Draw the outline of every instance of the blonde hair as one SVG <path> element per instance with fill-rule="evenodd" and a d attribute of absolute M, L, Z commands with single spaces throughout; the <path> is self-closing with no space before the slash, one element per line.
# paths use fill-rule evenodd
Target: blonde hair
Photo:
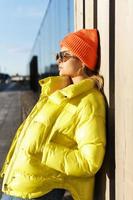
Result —
<path fill-rule="evenodd" d="M 97 88 L 101 91 L 103 91 L 104 83 L 104 81 L 103 76 L 98 73 L 98 72 L 90 70 L 89 68 L 85 66 L 84 68 L 84 72 L 92 79 L 95 81 Z"/>

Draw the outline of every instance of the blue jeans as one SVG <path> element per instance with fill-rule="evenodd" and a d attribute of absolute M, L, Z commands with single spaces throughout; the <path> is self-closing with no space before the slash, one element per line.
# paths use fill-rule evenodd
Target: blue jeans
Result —
<path fill-rule="evenodd" d="M 53 190 L 41 197 L 35 198 L 30 200 L 62 200 L 64 195 L 65 191 L 64 189 L 55 189 Z M 3 194 L 1 198 L 1 200 L 25 200 L 22 198 L 17 197 L 4 194 Z M 29 199 L 24 199 L 27 200 Z"/>

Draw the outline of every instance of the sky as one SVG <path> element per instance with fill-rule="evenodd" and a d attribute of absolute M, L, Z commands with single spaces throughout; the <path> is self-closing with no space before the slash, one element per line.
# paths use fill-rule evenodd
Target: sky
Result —
<path fill-rule="evenodd" d="M 30 53 L 32 48 L 38 31 L 46 9 L 49 0 L 0 0 L 0 73 L 7 73 L 11 75 L 15 75 L 17 73 L 21 75 L 26 75 L 27 73 L 27 65 Z"/>

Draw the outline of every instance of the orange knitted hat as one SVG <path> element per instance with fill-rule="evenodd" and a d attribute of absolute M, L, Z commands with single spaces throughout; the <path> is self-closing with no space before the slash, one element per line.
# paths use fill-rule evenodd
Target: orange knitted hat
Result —
<path fill-rule="evenodd" d="M 82 29 L 76 32 L 72 32 L 70 33 L 66 36 L 60 42 L 60 46 L 63 47 L 63 46 L 67 48 L 83 62 L 89 69 L 94 70 L 97 62 L 97 58 L 98 40 L 98 34 L 97 29 Z"/>

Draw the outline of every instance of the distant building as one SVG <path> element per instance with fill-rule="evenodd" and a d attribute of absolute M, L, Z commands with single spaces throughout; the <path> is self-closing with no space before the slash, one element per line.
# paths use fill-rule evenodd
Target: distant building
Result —
<path fill-rule="evenodd" d="M 0 74 L 0 84 L 5 83 L 9 83 L 11 79 L 10 75 L 9 74 L 1 73 Z"/>
<path fill-rule="evenodd" d="M 12 76 L 11 77 L 11 81 L 17 82 L 22 81 L 29 81 L 29 76 L 24 76 L 17 74 Z"/>

